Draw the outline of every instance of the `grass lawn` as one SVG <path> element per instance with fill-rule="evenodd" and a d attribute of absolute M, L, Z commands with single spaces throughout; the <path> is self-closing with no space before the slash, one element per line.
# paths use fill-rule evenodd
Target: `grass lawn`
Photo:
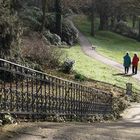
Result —
<path fill-rule="evenodd" d="M 75 60 L 76 62 L 74 68 L 75 71 L 89 78 L 90 78 L 101 81 L 116 85 L 125 88 L 125 86 L 127 82 L 131 82 L 134 86 L 136 89 L 140 89 L 140 84 L 138 84 L 138 82 L 131 77 L 118 76 L 114 75 L 119 73 L 120 72 L 114 69 L 115 68 L 110 68 L 110 67 L 102 63 L 92 59 L 84 54 L 81 50 L 80 46 L 78 45 L 69 49 L 65 49 L 69 57 L 70 58 Z"/>
<path fill-rule="evenodd" d="M 126 51 L 130 52 L 131 58 L 136 51 L 140 57 L 140 43 L 135 40 L 127 38 L 117 34 L 107 31 L 98 31 L 96 30 L 96 36 L 94 38 L 90 36 L 90 22 L 86 16 L 79 16 L 74 19 L 75 26 L 76 25 L 79 29 L 79 30 L 85 34 L 92 43 L 93 44 L 97 46 L 97 50 L 99 53 L 120 63 L 122 63 L 124 54 L 126 53 Z M 96 24 L 96 29 L 99 21 L 97 19 Z"/>

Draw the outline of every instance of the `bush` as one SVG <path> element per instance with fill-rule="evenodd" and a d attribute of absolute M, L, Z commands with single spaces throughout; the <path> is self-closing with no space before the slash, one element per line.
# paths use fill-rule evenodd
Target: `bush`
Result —
<path fill-rule="evenodd" d="M 53 13 L 47 13 L 46 15 L 46 19 L 45 26 L 47 30 L 48 28 L 51 32 L 55 32 L 55 14 Z"/>
<path fill-rule="evenodd" d="M 24 26 L 28 27 L 33 30 L 36 31 L 38 31 L 40 29 L 41 25 L 41 21 L 43 13 L 42 12 L 39 8 L 35 7 L 28 7 L 24 9 L 20 14 L 20 18 L 22 19 Z"/>
<path fill-rule="evenodd" d="M 68 59 L 66 60 L 65 60 L 62 66 L 62 70 L 64 73 L 68 73 L 69 74 L 72 69 L 75 62 L 74 60 Z"/>
<path fill-rule="evenodd" d="M 48 47 L 50 46 L 44 46 L 44 48 L 39 48 L 37 47 L 31 50 L 30 53 L 30 60 L 31 60 L 38 63 L 39 64 L 43 65 L 47 65 L 47 66 L 52 68 L 59 67 L 61 63 L 61 58 L 63 55 L 62 56 L 63 52 L 62 51 L 54 46 Z"/>
<path fill-rule="evenodd" d="M 29 16 L 24 17 L 23 21 L 24 19 L 24 25 L 27 26 L 34 31 L 39 31 L 40 27 L 41 27 L 41 23 L 35 18 L 29 15 Z"/>
<path fill-rule="evenodd" d="M 12 124 L 16 123 L 16 121 L 12 116 L 10 113 L 6 113 L 8 114 L 4 114 L 2 118 L 2 124 Z"/>
<path fill-rule="evenodd" d="M 78 31 L 70 20 L 66 20 L 63 22 L 62 29 L 62 40 L 66 42 L 70 45 L 73 45 L 78 42 Z"/>
<path fill-rule="evenodd" d="M 136 94 L 134 91 L 131 97 L 131 102 L 135 102 L 140 103 L 140 94 L 137 92 Z"/>
<path fill-rule="evenodd" d="M 70 20 L 65 20 L 67 19 L 63 20 L 62 27 L 62 35 L 61 40 L 65 42 L 70 45 L 74 45 L 72 44 L 77 43 L 78 39 L 78 31 Z M 45 26 L 48 30 L 49 28 L 51 32 L 55 32 L 55 15 L 53 14 L 47 14 L 46 20 L 47 19 Z"/>
<path fill-rule="evenodd" d="M 57 67 L 61 66 L 61 63 L 65 56 L 64 54 L 65 54 L 62 50 L 55 46 L 46 44 L 46 41 L 44 41 L 44 37 L 43 37 L 37 33 L 32 33 L 32 35 L 28 37 L 25 37 L 24 41 L 23 39 L 23 46 L 25 47 L 22 47 L 22 53 L 24 58 L 26 58 L 31 61 L 40 65 L 51 67 Z"/>
<path fill-rule="evenodd" d="M 73 9 L 64 9 L 63 12 L 64 17 L 72 16 L 74 14 L 72 10 Z"/>
<path fill-rule="evenodd" d="M 21 63 L 20 61 L 20 64 L 26 67 L 28 67 L 38 71 L 43 71 L 43 69 L 40 63 L 35 62 L 31 61 L 28 59 L 24 59 L 24 61 L 23 59 Z"/>
<path fill-rule="evenodd" d="M 22 34 L 22 30 L 21 25 L 19 19 L 17 15 L 11 12 L 10 5 L 11 4 L 9 0 L 1 0 L 0 3 L 0 53 L 1 57 L 18 55 L 19 54 L 19 50 L 20 38 Z"/>
<path fill-rule="evenodd" d="M 47 39 L 52 45 L 61 45 L 61 38 L 56 34 L 52 34 L 50 31 L 46 31 L 43 33 L 44 35 Z"/>
<path fill-rule="evenodd" d="M 86 80 L 85 79 L 85 76 L 82 75 L 78 73 L 76 73 L 75 76 L 75 80 L 82 81 Z"/>
<path fill-rule="evenodd" d="M 126 22 L 122 21 L 118 22 L 116 25 L 115 23 L 115 27 L 113 29 L 114 31 L 122 35 L 132 38 L 137 39 L 138 33 L 135 32 L 132 28 L 128 26 Z"/>
<path fill-rule="evenodd" d="M 121 113 L 129 106 L 129 98 L 128 100 L 127 96 L 123 96 L 125 97 L 113 97 L 112 101 L 113 99 L 112 104 L 112 111 L 114 118 L 118 119 L 119 118 Z"/>

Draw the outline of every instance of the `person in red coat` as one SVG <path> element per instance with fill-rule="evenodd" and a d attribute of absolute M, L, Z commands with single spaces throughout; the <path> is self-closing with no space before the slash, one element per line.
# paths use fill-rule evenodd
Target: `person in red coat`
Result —
<path fill-rule="evenodd" d="M 139 58 L 135 52 L 132 62 L 132 72 L 133 74 L 137 74 L 137 70 L 138 66 Z"/>

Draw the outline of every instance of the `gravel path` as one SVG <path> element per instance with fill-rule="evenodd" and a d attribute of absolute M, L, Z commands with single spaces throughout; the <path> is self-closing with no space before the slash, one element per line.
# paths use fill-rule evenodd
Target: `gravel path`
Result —
<path fill-rule="evenodd" d="M 115 68 L 116 69 L 122 72 L 124 72 L 124 68 L 122 64 L 118 63 L 103 56 L 97 53 L 96 50 L 92 49 L 92 45 L 88 40 L 83 34 L 79 32 L 79 38 L 80 44 L 84 53 L 90 57 L 99 61 L 105 64 Z M 140 80 L 140 72 L 139 70 L 137 75 L 134 75 L 132 76 L 138 80 Z M 131 68 L 129 71 L 129 75 L 131 75 L 131 70 L 132 72 Z"/>

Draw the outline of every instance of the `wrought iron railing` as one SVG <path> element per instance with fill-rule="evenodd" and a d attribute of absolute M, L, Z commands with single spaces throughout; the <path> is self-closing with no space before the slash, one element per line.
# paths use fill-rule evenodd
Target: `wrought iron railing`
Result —
<path fill-rule="evenodd" d="M 3 59 L 0 59 L 0 112 L 3 113 L 8 112 L 16 114 L 47 115 L 54 115 L 56 114 L 69 116 L 76 115 L 78 116 L 89 115 L 96 113 L 106 114 L 111 112 L 112 96 L 111 94 L 98 90 L 91 88 L 69 81 L 37 71 L 17 64 L 7 61 Z"/>

